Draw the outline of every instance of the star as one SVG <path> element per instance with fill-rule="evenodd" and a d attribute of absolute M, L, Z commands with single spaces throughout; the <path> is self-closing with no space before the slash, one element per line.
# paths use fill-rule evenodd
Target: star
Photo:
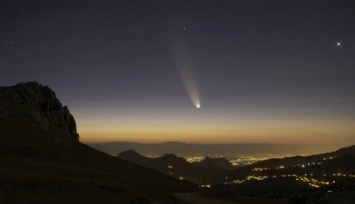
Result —
<path fill-rule="evenodd" d="M 337 42 L 337 46 L 341 46 L 341 42 Z"/>

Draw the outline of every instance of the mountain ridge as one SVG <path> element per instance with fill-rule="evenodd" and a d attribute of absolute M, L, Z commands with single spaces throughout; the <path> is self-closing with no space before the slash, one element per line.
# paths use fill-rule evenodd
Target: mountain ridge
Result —
<path fill-rule="evenodd" d="M 212 178 L 217 174 L 222 171 L 230 170 L 234 168 L 232 164 L 228 160 L 224 158 L 213 158 L 207 157 L 199 162 L 195 162 L 191 163 L 184 159 L 173 154 L 165 154 L 160 157 L 150 158 L 139 154 L 135 151 L 130 149 L 125 151 L 118 154 L 117 157 L 124 160 L 141 165 L 145 167 L 154 169 L 168 175 L 170 175 L 180 179 L 184 179 L 199 184 L 208 181 Z"/>
<path fill-rule="evenodd" d="M 238 143 L 216 144 L 202 144 L 178 142 L 147 143 L 129 142 L 124 142 L 116 141 L 114 142 L 100 143 L 88 144 L 92 147 L 111 155 L 115 156 L 120 153 L 129 149 L 133 149 L 143 155 L 160 156 L 169 153 L 178 154 L 179 156 L 188 155 L 196 155 L 207 156 L 213 154 L 218 154 L 222 155 L 231 154 L 256 154 L 260 153 L 269 154 L 287 154 L 296 155 L 300 154 L 311 155 L 316 153 L 334 151 L 338 148 L 328 147 L 321 145 L 312 145 L 290 144 L 278 144 L 256 143 Z"/>

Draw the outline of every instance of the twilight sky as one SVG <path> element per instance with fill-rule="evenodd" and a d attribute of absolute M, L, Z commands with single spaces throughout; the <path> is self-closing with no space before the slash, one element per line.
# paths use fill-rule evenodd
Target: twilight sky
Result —
<path fill-rule="evenodd" d="M 355 144 L 355 1 L 337 0 L 330 1 L 294 0 L 243 1 L 233 0 L 72 0 L 0 0 L 0 86 L 13 85 L 22 81 L 37 81 L 52 88 L 63 103 L 69 107 L 76 120 L 82 142 L 128 141 L 147 142 L 179 141 L 201 143 L 243 143 L 250 142 L 287 143 L 307 143 L 343 145 Z"/>

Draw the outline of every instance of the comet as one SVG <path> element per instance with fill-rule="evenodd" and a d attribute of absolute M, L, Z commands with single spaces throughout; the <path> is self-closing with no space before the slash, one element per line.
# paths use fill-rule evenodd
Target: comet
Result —
<path fill-rule="evenodd" d="M 201 101 L 198 87 L 195 78 L 193 74 L 193 64 L 191 58 L 187 55 L 187 51 L 184 43 L 180 41 L 176 40 L 175 40 L 172 47 L 173 49 L 173 54 L 175 61 L 177 67 L 181 77 L 182 81 L 187 92 L 192 102 L 197 109 L 201 109 Z"/>

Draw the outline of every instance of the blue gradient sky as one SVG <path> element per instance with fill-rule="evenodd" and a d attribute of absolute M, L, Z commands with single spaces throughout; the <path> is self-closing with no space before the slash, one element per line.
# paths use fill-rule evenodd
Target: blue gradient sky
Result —
<path fill-rule="evenodd" d="M 145 142 L 180 141 L 202 143 L 258 142 L 281 143 L 323 143 L 339 145 L 355 143 L 355 22 L 355 4 L 351 1 L 262 1 L 198 0 L 194 1 L 180 0 L 152 1 L 144 0 L 110 1 L 95 1 L 5 0 L 0 2 L 0 85 L 5 86 L 24 81 L 37 81 L 52 88 L 64 104 L 68 105 L 77 122 L 82 142 L 98 142 L 119 140 Z M 198 89 L 202 109 L 196 109 L 190 98 L 182 79 L 180 68 L 188 65 Z M 174 41 L 184 47 L 183 52 L 174 52 Z"/>

